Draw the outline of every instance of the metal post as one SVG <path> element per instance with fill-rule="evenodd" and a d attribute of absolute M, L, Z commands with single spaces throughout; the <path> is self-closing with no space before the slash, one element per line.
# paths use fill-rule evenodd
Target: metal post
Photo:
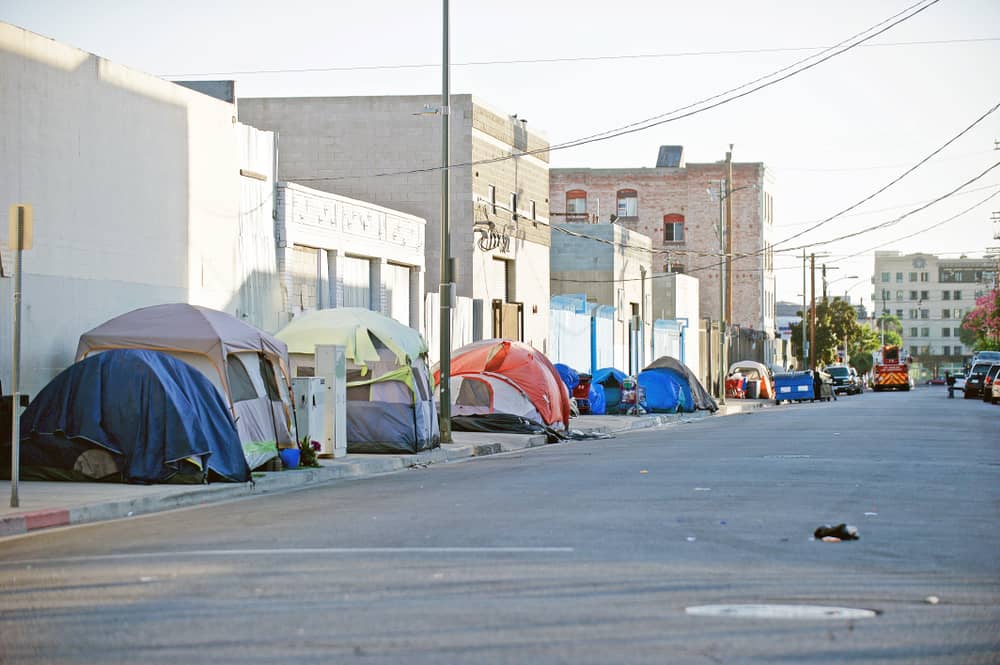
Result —
<path fill-rule="evenodd" d="M 733 191 L 732 152 L 733 144 L 729 144 L 730 149 L 726 154 L 726 161 L 727 171 L 725 192 L 726 212 L 726 247 L 725 251 L 726 271 L 726 309 L 725 322 L 733 322 L 733 297 L 734 293 L 733 264 L 733 228 L 732 195 Z"/>
<path fill-rule="evenodd" d="M 802 287 L 802 317 L 800 325 L 801 331 L 802 366 L 805 367 L 807 363 L 806 324 L 807 304 L 806 305 L 807 289 L 807 274 L 806 269 L 807 267 L 805 250 L 803 248 L 803 267 L 802 278 L 803 282 Z"/>
<path fill-rule="evenodd" d="M 11 411 L 11 493 L 10 506 L 14 508 L 19 507 L 19 454 L 20 432 L 19 422 L 20 417 L 19 376 L 20 352 L 20 327 L 22 270 L 22 263 L 24 240 L 24 206 L 19 206 L 17 210 L 16 238 L 12 239 L 16 248 L 15 259 L 15 276 L 13 298 L 14 307 L 13 316 L 12 398 Z"/>
<path fill-rule="evenodd" d="M 441 180 L 441 224 L 440 279 L 439 289 L 440 305 L 440 357 L 439 366 L 440 386 L 439 399 L 441 443 L 452 443 L 450 397 L 451 314 L 451 298 L 453 294 L 452 279 L 450 268 L 450 138 L 449 130 L 450 108 L 449 55 L 449 0 L 442 0 L 443 4 L 442 90 L 442 158 L 443 164 Z"/>
<path fill-rule="evenodd" d="M 720 404 L 725 404 L 725 379 L 727 370 L 725 329 L 726 279 L 725 271 L 727 260 L 725 255 L 726 239 L 724 216 L 724 209 L 723 188 L 729 188 L 720 181 L 719 218 L 719 235 L 721 256 L 719 266 L 720 273 L 719 278 L 720 293 L 719 314 L 719 336 L 720 340 L 719 355 L 719 390 Z"/>
<path fill-rule="evenodd" d="M 810 369 L 815 370 L 816 366 L 815 357 L 815 288 L 815 254 L 811 254 L 810 257 L 811 282 L 810 287 L 810 351 L 809 355 L 810 363 Z"/>

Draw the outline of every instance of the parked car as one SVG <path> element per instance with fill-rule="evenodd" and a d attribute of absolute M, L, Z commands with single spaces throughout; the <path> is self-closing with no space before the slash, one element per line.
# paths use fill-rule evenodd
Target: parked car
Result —
<path fill-rule="evenodd" d="M 945 381 L 944 377 L 939 376 L 935 376 L 930 379 L 925 383 L 928 385 L 945 385 Z"/>
<path fill-rule="evenodd" d="M 992 386 L 990 388 L 991 398 L 991 403 L 996 404 L 1000 404 L 1000 373 L 994 379 Z"/>
<path fill-rule="evenodd" d="M 996 381 L 1000 372 L 1000 361 L 993 363 L 988 370 L 984 377 L 981 390 L 983 402 L 995 403 L 993 395 Z"/>
<path fill-rule="evenodd" d="M 835 393 L 840 394 L 859 394 L 862 390 L 860 382 L 857 378 L 856 371 L 852 376 L 852 369 L 845 365 L 830 365 L 825 368 L 826 373 L 830 375 L 832 382 L 832 388 Z"/>
<path fill-rule="evenodd" d="M 968 399 L 982 396 L 981 395 L 983 380 L 987 372 L 994 362 L 991 361 L 975 361 L 966 377 L 964 388 L 964 398 Z"/>
<path fill-rule="evenodd" d="M 960 374 L 956 374 L 955 379 L 954 389 L 957 391 L 964 391 L 966 380 L 965 375 Z"/>
<path fill-rule="evenodd" d="M 850 372 L 853 380 L 857 387 L 857 394 L 861 394 L 865 388 L 865 384 L 864 380 L 860 377 L 857 371 L 854 367 L 850 367 Z"/>

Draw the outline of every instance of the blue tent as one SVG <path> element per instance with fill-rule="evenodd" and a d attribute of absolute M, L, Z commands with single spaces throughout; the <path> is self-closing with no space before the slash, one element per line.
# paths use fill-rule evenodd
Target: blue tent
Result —
<path fill-rule="evenodd" d="M 716 411 L 718 407 L 715 401 L 686 366 L 674 358 L 667 356 L 662 356 L 645 368 L 637 377 L 639 384 L 645 391 L 645 407 L 650 412 L 670 412 L 703 410 Z"/>
<path fill-rule="evenodd" d="M 160 352 L 122 348 L 92 355 L 61 372 L 36 396 L 21 417 L 21 474 L 26 478 L 57 480 L 109 480 L 136 483 L 199 483 L 211 478 L 244 483 L 250 479 L 250 470 L 245 459 L 237 430 L 224 397 L 200 371 L 180 360 Z"/>
<path fill-rule="evenodd" d="M 579 383 L 579 375 L 577 371 L 562 363 L 556 363 L 554 366 L 563 382 L 564 382 L 571 393 L 575 387 L 576 388 Z"/>
<path fill-rule="evenodd" d="M 604 385 L 591 382 L 588 401 L 590 406 L 590 414 L 602 415 L 607 413 L 606 396 Z"/>
<path fill-rule="evenodd" d="M 619 408 L 623 381 L 626 377 L 625 373 L 612 367 L 600 368 L 593 374 L 592 385 L 597 384 L 603 387 L 605 400 L 606 412 L 613 413 L 617 413 Z"/>

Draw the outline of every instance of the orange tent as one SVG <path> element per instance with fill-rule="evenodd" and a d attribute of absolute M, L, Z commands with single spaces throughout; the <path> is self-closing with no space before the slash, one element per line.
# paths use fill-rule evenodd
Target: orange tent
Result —
<path fill-rule="evenodd" d="M 451 402 L 461 406 L 464 399 L 479 393 L 487 395 L 482 404 L 488 407 L 487 412 L 512 412 L 504 408 L 502 393 L 512 387 L 529 401 L 545 425 L 568 427 L 570 413 L 569 394 L 556 369 L 544 354 L 524 343 L 505 339 L 491 339 L 472 343 L 453 352 L 450 367 Z M 440 371 L 436 368 L 434 373 L 435 385 L 440 384 Z M 462 386 L 467 380 L 470 385 L 468 389 Z"/>

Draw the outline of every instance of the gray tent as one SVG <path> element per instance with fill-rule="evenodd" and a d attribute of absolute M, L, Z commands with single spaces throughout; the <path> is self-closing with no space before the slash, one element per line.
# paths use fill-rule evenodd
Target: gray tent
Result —
<path fill-rule="evenodd" d="M 686 365 L 671 356 L 662 356 L 645 367 L 643 371 L 661 369 L 668 370 L 682 377 L 687 383 L 690 388 L 694 408 L 698 410 L 708 410 L 713 412 L 718 410 L 718 406 L 715 400 Z"/>
<path fill-rule="evenodd" d="M 278 454 L 276 448 L 296 447 L 291 418 L 287 347 L 283 342 L 225 312 L 183 303 L 172 303 L 137 309 L 112 319 L 81 335 L 76 355 L 77 362 L 94 353 L 112 349 L 146 349 L 164 352 L 188 363 L 203 373 L 226 398 L 235 419 L 248 464 L 254 469 Z"/>

